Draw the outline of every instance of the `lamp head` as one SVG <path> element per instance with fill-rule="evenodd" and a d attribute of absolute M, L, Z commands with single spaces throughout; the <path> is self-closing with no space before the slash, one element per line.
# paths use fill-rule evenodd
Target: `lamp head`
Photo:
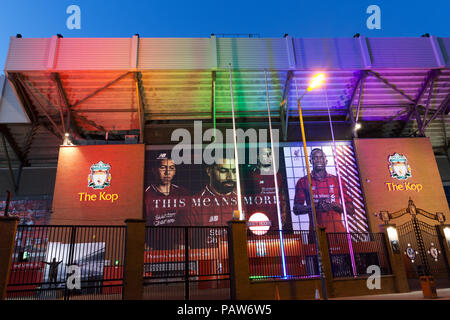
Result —
<path fill-rule="evenodd" d="M 325 75 L 322 73 L 318 73 L 320 74 L 316 74 L 311 81 L 310 85 L 309 86 L 307 89 L 307 91 L 311 91 L 321 85 L 321 84 L 324 80 L 325 79 Z"/>

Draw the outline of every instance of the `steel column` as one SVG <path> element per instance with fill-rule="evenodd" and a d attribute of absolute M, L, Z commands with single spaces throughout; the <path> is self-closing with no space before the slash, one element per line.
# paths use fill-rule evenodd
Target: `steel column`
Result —
<path fill-rule="evenodd" d="M 286 141 L 287 139 L 288 132 L 289 118 L 289 111 L 288 107 L 289 91 L 291 83 L 292 77 L 293 79 L 293 71 L 289 70 L 287 74 L 287 77 L 285 81 L 285 84 L 283 92 L 282 101 L 280 104 L 280 118 L 281 126 L 283 134 L 283 140 Z"/>
<path fill-rule="evenodd" d="M 13 185 L 15 191 L 17 189 L 13 171 L 11 163 L 11 158 L 10 160 L 9 154 L 7 148 L 5 137 L 4 133 L 3 135 L 2 133 L 2 140 L 5 154 L 7 158 L 8 164 L 9 169 L 11 177 L 11 181 Z"/>
<path fill-rule="evenodd" d="M 215 93 L 216 87 L 216 71 L 212 71 L 211 74 L 211 115 L 213 123 L 214 132 L 214 136 L 213 138 L 215 142 L 216 132 L 216 106 L 215 102 L 216 92 Z"/>
<path fill-rule="evenodd" d="M 34 97 L 34 95 L 32 91 L 31 92 L 32 88 L 36 93 L 40 95 L 43 100 L 50 106 L 51 106 L 56 110 L 57 110 L 50 102 L 46 97 L 45 97 L 35 88 L 27 81 L 21 76 L 19 76 L 19 81 L 21 82 L 25 89 L 31 97 Z M 60 138 L 64 139 L 64 134 L 45 109 L 45 107 L 41 105 L 41 104 L 37 98 L 35 97 L 35 100 L 38 106 L 42 112 L 47 118 L 54 127 L 59 134 L 60 134 Z"/>
<path fill-rule="evenodd" d="M 138 108 L 137 109 L 139 121 L 139 128 L 140 132 L 139 139 L 139 143 L 144 143 L 144 139 L 145 119 L 145 111 L 144 113 L 145 104 L 144 93 L 142 81 L 142 76 L 141 72 L 136 72 L 135 75 L 136 92 L 137 98 L 137 104 Z"/>
<path fill-rule="evenodd" d="M 69 128 L 78 136 L 80 136 L 81 131 L 73 120 L 72 111 L 72 107 L 67 97 L 67 95 L 62 83 L 62 81 L 58 73 L 52 73 L 52 77 L 55 82 L 57 86 L 58 92 L 65 107 L 66 111 L 66 123 L 64 126 L 64 119 L 62 119 L 63 128 L 65 128 L 65 132 L 69 132 Z M 62 113 L 62 109 L 60 108 L 60 109 Z"/>
<path fill-rule="evenodd" d="M 11 134 L 10 130 L 6 124 L 0 124 L 0 132 L 7 141 L 16 156 L 23 166 L 24 165 L 28 165 L 28 163 L 24 155 L 20 149 L 12 134 Z"/>
<path fill-rule="evenodd" d="M 357 136 L 355 129 L 356 121 L 354 116 L 352 107 L 354 100 L 356 96 L 356 92 L 357 92 L 359 87 L 362 86 L 362 82 L 367 76 L 367 72 L 363 70 L 359 72 L 358 78 L 352 92 L 350 99 L 348 100 L 346 108 L 348 117 L 349 117 L 352 124 L 353 130 L 353 134 L 356 138 Z M 360 93 L 359 97 L 361 97 L 361 90 L 360 88 Z"/>
<path fill-rule="evenodd" d="M 382 78 L 379 74 L 371 70 L 366 71 L 371 75 L 375 76 L 378 80 L 382 82 L 388 86 L 393 90 L 398 93 L 410 102 L 415 103 L 415 100 L 406 94 L 401 90 L 394 85 L 390 83 L 387 79 Z"/>

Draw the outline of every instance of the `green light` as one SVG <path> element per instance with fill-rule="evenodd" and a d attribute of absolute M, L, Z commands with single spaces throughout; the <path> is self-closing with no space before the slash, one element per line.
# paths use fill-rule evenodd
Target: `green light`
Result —
<path fill-rule="evenodd" d="M 116 266 L 119 265 L 119 260 L 116 260 L 115 263 Z"/>

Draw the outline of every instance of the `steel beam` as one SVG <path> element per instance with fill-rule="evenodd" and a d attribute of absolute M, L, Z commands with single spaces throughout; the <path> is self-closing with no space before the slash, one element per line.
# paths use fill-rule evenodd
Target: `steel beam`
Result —
<path fill-rule="evenodd" d="M 39 115 L 35 107 L 27 93 L 27 91 L 22 83 L 19 78 L 20 74 L 13 73 L 8 75 L 8 78 L 11 82 L 16 91 L 19 100 L 24 108 L 24 109 L 32 123 L 36 125 L 41 125 L 47 130 L 58 138 L 61 138 L 60 134 L 56 132 L 52 126 L 48 123 L 42 120 Z"/>
<path fill-rule="evenodd" d="M 428 113 L 430 109 L 429 107 L 430 107 L 431 98 L 433 94 L 434 87 L 435 81 L 433 81 L 430 85 L 430 87 L 428 95 L 426 102 L 425 111 L 424 118 L 423 116 L 424 121 L 426 121 Z"/>
<path fill-rule="evenodd" d="M 425 122 L 424 128 L 425 128 L 441 113 L 445 114 L 445 110 L 447 110 L 450 106 L 450 94 L 448 94 L 441 104 L 436 110 L 435 112 L 429 120 Z"/>
<path fill-rule="evenodd" d="M 35 107 L 28 96 L 25 88 L 24 88 L 22 83 L 19 78 L 19 74 L 13 73 L 8 75 L 8 78 L 11 82 L 15 90 L 19 100 L 24 108 L 25 112 L 27 113 L 28 117 L 31 121 L 32 122 L 37 122 L 38 120 L 38 114 Z"/>
<path fill-rule="evenodd" d="M 288 106 L 288 102 L 290 90 L 291 81 L 293 77 L 293 72 L 294 71 L 290 70 L 287 72 L 287 76 L 285 82 L 283 93 L 282 100 L 280 104 L 280 119 L 281 127 L 283 134 L 283 140 L 285 141 L 287 140 L 289 121 Z"/>
<path fill-rule="evenodd" d="M 214 140 L 215 142 L 216 132 L 216 107 L 215 100 L 216 94 L 215 90 L 216 82 L 216 71 L 212 71 L 211 74 L 211 117 L 213 122 L 214 134 Z"/>
<path fill-rule="evenodd" d="M 59 110 L 58 109 L 54 107 L 48 99 L 44 96 L 42 94 L 39 90 L 33 87 L 32 84 L 27 81 L 20 74 L 18 78 L 20 82 L 21 82 L 25 89 L 28 93 L 30 97 L 34 97 L 37 105 L 42 112 L 47 118 L 49 121 L 54 127 L 59 134 L 62 140 L 64 137 L 64 133 L 58 126 L 55 122 L 53 118 L 49 115 L 44 106 L 42 106 L 38 98 L 34 96 L 32 90 L 34 90 L 48 105 L 53 107 L 57 112 Z"/>
<path fill-rule="evenodd" d="M 367 77 L 367 72 L 365 72 L 365 75 L 361 82 L 360 87 L 358 98 L 358 105 L 356 117 L 356 123 L 359 119 L 359 115 L 360 115 L 362 101 L 364 93 L 365 85 L 365 80 Z"/>
<path fill-rule="evenodd" d="M 62 119 L 63 127 L 66 131 L 64 132 L 68 132 L 69 128 L 70 128 L 77 137 L 77 138 L 81 137 L 81 130 L 73 120 L 73 116 L 72 107 L 69 101 L 61 79 L 59 74 L 55 72 L 51 75 L 57 86 L 57 89 L 66 110 L 66 123 L 64 127 L 64 118 Z M 60 108 L 60 109 L 62 113 L 62 109 Z"/>
<path fill-rule="evenodd" d="M 73 117 L 80 121 L 84 122 L 93 127 L 101 131 L 106 133 L 107 131 L 103 126 L 99 125 L 93 121 L 86 118 L 74 112 Z"/>
<path fill-rule="evenodd" d="M 434 82 L 440 74 L 440 70 L 433 70 L 429 71 L 424 83 L 414 101 L 414 104 L 409 107 L 407 116 L 402 125 L 398 131 L 397 135 L 400 135 L 412 117 L 414 115 L 418 125 L 420 134 L 424 137 L 424 129 L 423 122 L 427 119 L 422 120 L 418 107 L 419 107 L 419 103 L 423 96 L 429 86 L 431 86 L 430 91 L 434 84 Z M 428 104 L 429 100 L 428 99 L 427 106 L 427 111 L 429 107 Z"/>
<path fill-rule="evenodd" d="M 15 140 L 10 130 L 6 124 L 0 124 L 0 132 L 1 132 L 3 136 L 7 141 L 17 158 L 21 163 L 23 165 L 28 165 L 28 163 L 26 159 L 19 146 Z"/>
<path fill-rule="evenodd" d="M 132 72 L 125 72 L 127 73 L 123 74 L 117 78 L 109 82 L 100 88 L 96 90 L 71 106 L 74 108 L 81 104 L 85 102 L 105 89 L 111 86 L 119 81 L 131 73 Z"/>
<path fill-rule="evenodd" d="M 53 127 L 50 123 L 46 122 L 42 119 L 37 122 L 37 124 L 44 127 L 49 133 L 53 134 L 56 138 L 60 139 L 61 137 L 60 133 L 56 131 L 55 130 L 54 125 Z"/>
<path fill-rule="evenodd" d="M 352 106 L 355 98 L 356 97 L 356 93 L 361 85 L 363 80 L 367 77 L 367 73 L 364 69 L 359 72 L 358 78 L 356 82 L 349 100 L 348 101 L 345 108 L 347 110 L 347 114 L 350 119 L 352 123 L 352 125 L 355 125 L 356 121 L 354 117 L 353 112 Z"/>
<path fill-rule="evenodd" d="M 39 128 L 39 124 L 35 123 L 32 123 L 31 126 L 30 130 L 28 133 L 26 140 L 26 142 L 23 149 L 23 154 L 26 159 L 28 159 L 28 156 L 31 145 L 33 141 L 33 139 L 36 133 Z"/>
<path fill-rule="evenodd" d="M 2 139 L 4 150 L 4 152 L 7 158 L 9 170 L 10 171 L 11 181 L 13 185 L 15 191 L 16 190 L 17 190 L 16 184 L 12 167 L 11 160 L 9 156 L 5 139 L 5 134 L 2 133 Z"/>
<path fill-rule="evenodd" d="M 382 77 L 377 73 L 371 70 L 367 70 L 368 73 L 374 76 L 380 81 L 387 85 L 388 86 L 393 90 L 398 93 L 410 102 L 415 103 L 415 100 L 406 94 L 401 90 L 394 85 L 390 83 L 389 82 L 387 79 L 385 79 Z"/>
<path fill-rule="evenodd" d="M 141 72 L 136 72 L 135 75 L 136 90 L 137 100 L 138 111 L 139 121 L 139 128 L 140 132 L 139 139 L 139 143 L 144 143 L 145 121 L 145 115 L 144 111 L 145 107 L 145 101 L 144 97 L 145 93 L 143 87 L 142 79 L 142 75 Z"/>
<path fill-rule="evenodd" d="M 426 90 L 430 85 L 431 83 L 431 87 L 432 87 L 435 80 L 440 74 L 440 70 L 431 70 L 428 74 L 423 86 L 422 87 L 417 96 L 414 104 L 410 109 L 410 113 L 409 113 L 406 121 L 404 122 L 406 123 L 408 122 L 412 114 L 414 114 L 418 125 L 420 135 L 424 136 L 425 135 L 424 130 L 424 126 L 423 126 L 425 119 L 422 120 L 418 108 L 419 103 L 423 96 Z"/>
<path fill-rule="evenodd" d="M 423 128 L 424 132 L 425 130 L 432 121 L 440 114 L 445 115 L 445 110 L 450 107 L 450 94 L 448 94 L 441 104 L 435 111 L 434 113 L 429 120 L 424 122 Z M 420 129 L 416 129 L 415 131 L 410 134 L 411 135 L 415 135 L 419 130 Z"/>

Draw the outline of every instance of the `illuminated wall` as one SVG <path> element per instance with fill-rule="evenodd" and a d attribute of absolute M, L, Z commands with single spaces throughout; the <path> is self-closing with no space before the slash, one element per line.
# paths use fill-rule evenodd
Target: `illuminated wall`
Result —
<path fill-rule="evenodd" d="M 409 198 L 413 200 L 416 207 L 432 213 L 442 212 L 449 222 L 449 210 L 433 151 L 429 138 L 398 138 L 396 139 L 355 139 L 355 146 L 366 203 L 371 228 L 374 232 L 379 230 L 379 225 L 383 223 L 375 214 L 385 210 L 392 213 L 407 207 Z M 408 215 L 404 215 L 391 223 L 401 224 L 412 218 Z M 426 218 L 426 223 L 435 224 L 439 222 Z"/>
<path fill-rule="evenodd" d="M 197 159 L 192 155 L 192 163 L 175 164 L 171 159 L 172 146 L 148 146 L 146 153 L 145 186 L 145 214 L 148 226 L 173 226 L 180 225 L 217 226 L 226 224 L 232 218 L 233 210 L 238 210 L 236 185 L 238 177 L 229 169 L 235 169 L 234 163 L 214 168 L 208 165 L 201 159 Z M 299 186 L 299 181 L 306 177 L 305 157 L 300 143 L 281 143 L 277 153 L 279 169 L 275 178 L 272 171 L 263 167 L 264 158 L 260 158 L 262 153 L 258 151 L 259 163 L 252 163 L 250 157 L 251 147 L 247 146 L 238 149 L 244 149 L 245 159 L 240 158 L 239 165 L 243 212 L 246 220 L 250 222 L 251 226 L 260 230 L 277 230 L 281 229 L 310 230 L 310 215 L 307 210 L 299 214 L 294 209 L 294 200 L 306 208 L 308 200 L 300 197 L 308 192 Z M 327 217 L 331 215 L 336 218 L 327 225 L 327 232 L 346 232 L 344 212 L 318 205 L 326 202 L 330 205 L 339 206 L 341 210 L 346 209 L 349 232 L 368 232 L 368 225 L 356 162 L 351 142 L 337 142 L 336 159 L 332 150 L 333 143 L 327 142 L 308 144 L 308 153 L 317 148 L 322 150 L 327 162 L 325 170 L 327 177 L 320 185 L 327 185 L 320 190 L 314 189 L 314 200 L 319 218 Z M 340 165 L 341 184 L 337 180 L 336 162 Z M 276 185 L 280 204 L 278 216 Z M 342 201 L 342 194 L 346 201 Z M 343 194 L 340 188 L 342 183 Z"/>
<path fill-rule="evenodd" d="M 53 213 L 51 217 L 51 224 L 122 225 L 127 218 L 142 218 L 144 163 L 144 145 L 94 145 L 88 146 L 60 147 L 59 156 L 53 203 Z"/>
<path fill-rule="evenodd" d="M 305 159 L 303 145 L 299 143 L 293 143 L 283 148 L 286 176 L 289 193 L 289 198 L 293 229 L 298 230 L 308 230 L 312 228 L 312 217 L 310 209 L 302 212 L 305 214 L 299 214 L 298 206 L 305 207 L 310 204 L 310 200 L 306 166 L 308 160 L 311 172 L 313 195 L 317 218 L 321 226 L 326 228 L 327 232 L 347 232 L 346 223 L 350 232 L 368 232 L 368 224 L 364 204 L 364 200 L 360 184 L 358 169 L 352 143 L 348 142 L 336 142 L 336 156 L 333 151 L 334 147 L 333 142 L 311 142 L 307 144 L 308 159 Z M 324 167 L 320 168 L 311 158 L 323 154 Z M 323 205 L 323 203 L 336 203 L 339 208 L 333 210 L 332 206 Z M 321 170 L 324 175 L 322 179 L 316 172 Z M 317 154 L 317 149 L 322 152 Z"/>
<path fill-rule="evenodd" d="M 171 158 L 172 146 L 160 147 L 148 147 L 146 154 L 145 192 L 144 196 L 147 224 L 153 226 L 189 225 L 196 226 L 225 226 L 232 218 L 234 210 L 238 210 L 237 177 L 234 157 L 224 158 L 224 163 L 220 165 L 208 165 L 202 159 L 198 159 L 192 151 L 191 163 L 181 163 L 175 165 Z M 278 222 L 277 200 L 275 192 L 275 179 L 272 171 L 266 175 L 261 174 L 259 163 L 251 162 L 248 157 L 246 162 L 240 160 L 240 184 L 242 192 L 242 202 L 244 215 L 248 219 L 255 213 L 262 213 L 263 222 L 258 219 L 258 224 L 262 224 L 268 229 L 277 229 L 291 226 L 285 200 L 280 207 L 283 217 L 281 227 Z M 277 175 L 280 197 L 285 189 L 285 181 L 280 170 Z M 249 149 L 240 148 L 248 156 Z"/>

